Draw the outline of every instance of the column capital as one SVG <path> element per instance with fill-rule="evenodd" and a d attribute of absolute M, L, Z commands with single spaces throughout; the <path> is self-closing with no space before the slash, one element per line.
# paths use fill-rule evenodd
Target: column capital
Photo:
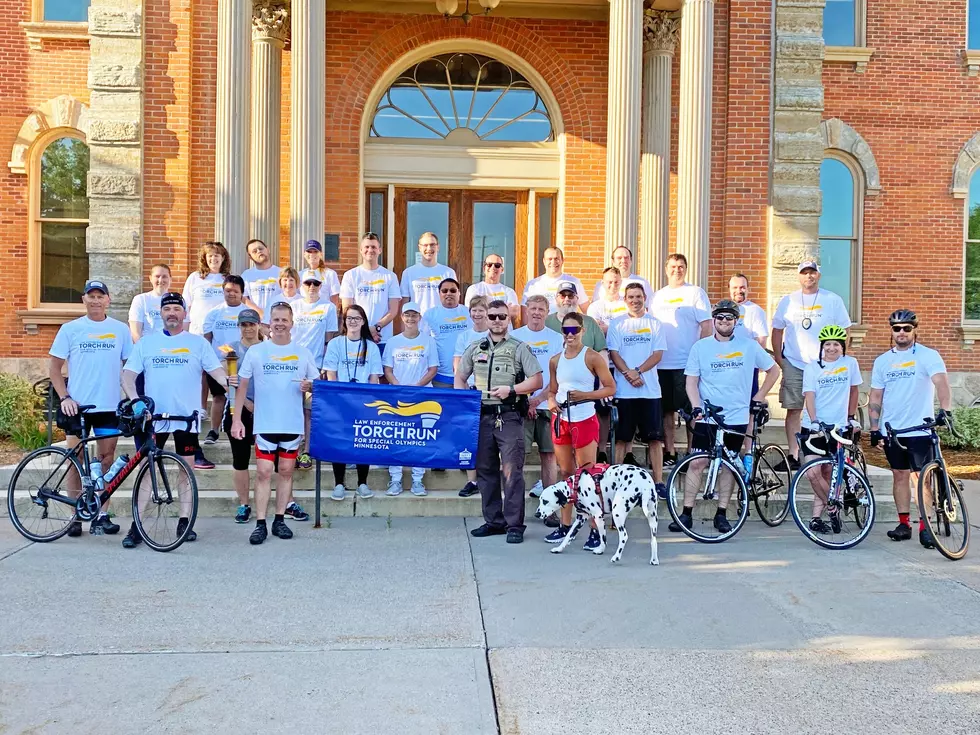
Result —
<path fill-rule="evenodd" d="M 262 40 L 273 39 L 285 43 L 289 34 L 290 23 L 288 5 L 281 0 L 255 0 L 253 7 L 252 22 L 252 40 Z"/>
<path fill-rule="evenodd" d="M 669 12 L 645 7 L 643 22 L 643 35 L 644 55 L 657 54 L 674 55 L 679 39 L 680 19 Z"/>

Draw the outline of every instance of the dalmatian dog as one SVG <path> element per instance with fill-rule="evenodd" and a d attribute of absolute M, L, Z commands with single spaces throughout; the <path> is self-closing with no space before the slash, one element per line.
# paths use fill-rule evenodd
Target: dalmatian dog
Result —
<path fill-rule="evenodd" d="M 568 478 L 544 489 L 540 497 L 536 517 L 545 518 L 571 502 L 576 510 L 576 516 L 569 531 L 559 545 L 551 549 L 552 553 L 562 553 L 581 526 L 588 520 L 594 520 L 600 537 L 600 546 L 592 552 L 599 556 L 605 551 L 606 533 L 603 517 L 604 513 L 610 513 L 619 536 L 618 547 L 611 560 L 614 564 L 620 561 L 628 539 L 626 521 L 630 511 L 639 504 L 648 520 L 651 536 L 651 565 L 659 565 L 657 541 L 657 497 L 654 479 L 647 470 L 631 465 L 612 465 L 600 472 L 581 471 L 577 477 Z"/>

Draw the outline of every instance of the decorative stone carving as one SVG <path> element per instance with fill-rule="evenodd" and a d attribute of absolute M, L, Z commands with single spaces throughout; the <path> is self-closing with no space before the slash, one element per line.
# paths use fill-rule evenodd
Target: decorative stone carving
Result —
<path fill-rule="evenodd" d="M 679 42 L 680 28 L 680 19 L 673 17 L 670 12 L 645 8 L 643 22 L 644 54 L 661 53 L 673 55 Z"/>
<path fill-rule="evenodd" d="M 980 133 L 976 133 L 963 147 L 958 155 L 954 166 L 952 183 L 950 191 L 953 197 L 961 199 L 968 197 L 971 175 L 980 162 Z"/>
<path fill-rule="evenodd" d="M 859 133 L 839 119 L 833 118 L 821 122 L 820 129 L 825 149 L 834 149 L 841 150 L 851 155 L 860 165 L 864 174 L 865 184 L 865 194 L 873 196 L 879 194 L 881 190 L 879 170 L 874 156 L 869 146 Z"/>
<path fill-rule="evenodd" d="M 8 167 L 13 174 L 26 174 L 26 162 L 29 149 L 40 134 L 52 128 L 62 127 L 75 129 L 88 136 L 90 127 L 88 106 L 69 95 L 63 95 L 46 101 L 27 117 L 21 127 L 13 146 Z"/>
<path fill-rule="evenodd" d="M 138 36 L 141 31 L 141 14 L 139 10 L 123 10 L 102 7 L 104 8 L 93 8 L 90 12 L 88 21 L 90 34 L 97 35 L 108 35 L 119 36 L 123 35 Z"/>
<path fill-rule="evenodd" d="M 253 7 L 252 30 L 252 39 L 272 38 L 285 43 L 289 34 L 290 21 L 288 8 L 282 3 L 275 0 L 258 0 Z"/>
<path fill-rule="evenodd" d="M 122 63 L 98 63 L 93 59 L 90 63 L 88 83 L 90 89 L 137 89 L 142 87 L 142 64 Z"/>

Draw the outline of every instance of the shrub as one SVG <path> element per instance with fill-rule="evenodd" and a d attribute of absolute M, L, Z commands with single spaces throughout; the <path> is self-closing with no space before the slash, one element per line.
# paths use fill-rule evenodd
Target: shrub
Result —
<path fill-rule="evenodd" d="M 980 408 L 959 407 L 953 410 L 954 424 L 956 432 L 955 436 L 945 429 L 940 429 L 939 434 L 943 445 L 955 449 L 980 449 Z"/>
<path fill-rule="evenodd" d="M 0 373 L 0 437 L 10 438 L 21 448 L 26 450 L 38 448 L 46 443 L 46 430 L 43 426 L 41 399 L 35 394 L 31 383 L 16 374 Z"/>

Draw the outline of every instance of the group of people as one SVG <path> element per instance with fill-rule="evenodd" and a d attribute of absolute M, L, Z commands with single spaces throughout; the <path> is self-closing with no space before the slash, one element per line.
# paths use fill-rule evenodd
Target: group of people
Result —
<path fill-rule="evenodd" d="M 201 248 L 199 268 L 186 279 L 182 293 L 171 291 L 171 268 L 161 262 L 150 269 L 151 290 L 134 298 L 127 326 L 106 315 L 111 296 L 104 281 L 87 281 L 82 299 L 87 315 L 62 326 L 51 349 L 50 376 L 65 420 L 77 416 L 79 404 L 97 407 L 86 417 L 97 438 L 98 461 L 108 468 L 115 452 L 115 411 L 122 392 L 132 401 L 151 396 L 159 414 L 202 415 L 210 393 L 210 427 L 203 444 L 215 443 L 222 429 L 229 435 L 239 504 L 235 520 L 246 524 L 253 516 L 248 469 L 254 446 L 256 467 L 253 545 L 267 539 L 266 514 L 274 472 L 277 478 L 273 536 L 291 538 L 285 519 L 305 520 L 309 517 L 292 498 L 292 471 L 309 468 L 309 397 L 313 379 L 480 390 L 482 401 L 477 461 L 459 495 L 481 494 L 485 523 L 471 532 L 475 536 L 506 535 L 508 543 L 521 543 L 524 533 L 524 458 L 536 443 L 541 459 L 541 478 L 530 494 L 597 461 L 636 462 L 632 450 L 635 440 L 648 445 L 647 461 L 661 494 L 665 492 L 662 473 L 679 459 L 672 425 L 679 410 L 695 417 L 687 426 L 689 452 L 709 449 L 717 428 L 700 414 L 704 400 L 724 407 L 724 423 L 738 432 L 748 430 L 751 400 L 763 401 L 782 375 L 779 398 L 785 410 L 790 469 L 799 469 L 801 451 L 796 437 L 823 422 L 844 427 L 855 413 L 861 373 L 856 361 L 846 354 L 851 321 L 839 296 L 819 287 L 820 266 L 811 260 L 799 264 L 800 289 L 781 298 L 770 324 L 764 309 L 749 299 L 749 279 L 741 273 L 731 276 L 728 296 L 712 306 L 704 290 L 686 281 L 687 261 L 681 253 L 670 254 L 665 265 L 667 285 L 658 290 L 632 271 L 632 251 L 618 246 L 590 297 L 580 280 L 565 272 L 562 249 L 550 247 L 543 254 L 544 274 L 527 282 L 521 297 L 503 282 L 505 259 L 496 253 L 483 258 L 483 279 L 464 290 L 452 268 L 439 263 L 439 239 L 429 231 L 418 238 L 419 259 L 400 278 L 379 263 L 382 243 L 370 232 L 359 243 L 360 264 L 340 277 L 324 263 L 320 242 L 307 242 L 303 272 L 274 266 L 266 243 L 254 239 L 246 245 L 252 265 L 239 275 L 231 274 L 228 252 L 220 243 L 208 242 Z M 917 425 L 931 412 L 936 392 L 943 411 L 950 410 L 950 390 L 941 356 L 917 342 L 918 319 L 904 308 L 892 314 L 893 347 L 874 364 L 870 408 L 872 440 L 880 439 L 879 426 L 887 422 L 897 429 Z M 917 472 L 932 457 L 928 437 L 909 437 L 902 445 L 886 444 L 900 519 L 892 539 L 911 539 L 909 472 Z M 194 432 L 161 421 L 154 426 L 161 447 L 173 433 L 176 451 L 197 469 L 211 469 Z M 569 531 L 572 508 L 567 507 L 545 540 L 558 544 Z M 345 464 L 333 463 L 335 501 L 346 499 Z M 403 493 L 403 467 L 389 467 L 388 496 Z M 367 465 L 357 465 L 357 495 L 371 498 Z M 410 468 L 412 494 L 426 496 L 423 468 Z M 104 513 L 92 522 L 91 532 L 119 532 Z M 612 445 L 606 446 L 613 398 L 618 414 Z M 720 502 L 715 526 L 725 531 L 727 504 Z M 824 529 L 819 501 L 814 503 L 813 529 Z M 133 527 L 122 542 L 129 548 L 140 542 Z M 78 443 L 80 431 L 68 428 L 70 446 Z M 690 508 L 685 507 L 679 522 L 690 524 Z M 599 545 L 594 528 L 585 548 Z M 80 522 L 68 534 L 81 535 Z"/>

